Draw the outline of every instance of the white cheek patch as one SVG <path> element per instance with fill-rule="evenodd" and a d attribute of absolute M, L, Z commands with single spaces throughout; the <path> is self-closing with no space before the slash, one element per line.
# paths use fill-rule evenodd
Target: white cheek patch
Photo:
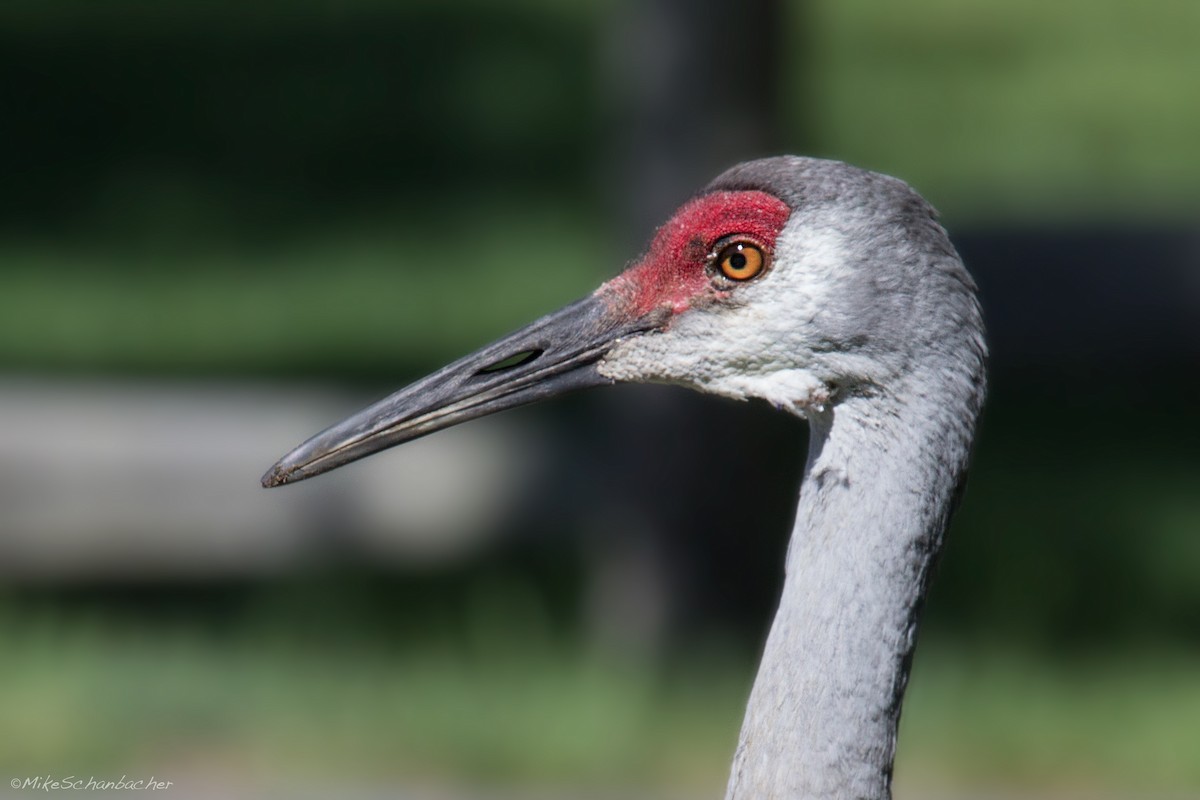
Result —
<path fill-rule="evenodd" d="M 761 398 L 781 409 L 801 415 L 808 409 L 821 410 L 831 399 L 828 384 L 818 376 L 830 374 L 822 366 L 823 355 L 812 350 L 819 336 L 813 322 L 821 315 L 826 295 L 835 287 L 838 270 L 844 268 L 845 246 L 839 230 L 819 219 L 791 218 L 777 241 L 773 269 L 761 280 L 733 290 L 732 304 L 716 303 L 681 313 L 664 331 L 637 336 L 617 344 L 597 366 L 601 374 L 618 381 L 645 381 L 681 384 L 705 392 L 741 400 Z"/>

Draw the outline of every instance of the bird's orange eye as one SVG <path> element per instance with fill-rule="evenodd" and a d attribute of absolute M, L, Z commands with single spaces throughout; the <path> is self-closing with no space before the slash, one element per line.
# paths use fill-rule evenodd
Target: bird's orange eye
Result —
<path fill-rule="evenodd" d="M 765 258 L 762 250 L 751 242 L 739 241 L 730 244 L 720 251 L 716 260 L 721 273 L 727 278 L 737 281 L 745 281 L 756 277 L 763 271 L 765 264 Z"/>

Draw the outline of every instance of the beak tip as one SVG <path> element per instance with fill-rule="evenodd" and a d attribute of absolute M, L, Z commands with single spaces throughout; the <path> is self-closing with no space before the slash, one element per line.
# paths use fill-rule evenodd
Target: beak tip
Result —
<path fill-rule="evenodd" d="M 283 485 L 290 482 L 295 473 L 294 470 L 285 468 L 282 461 L 272 466 L 261 478 L 261 486 L 264 488 L 271 488 Z"/>

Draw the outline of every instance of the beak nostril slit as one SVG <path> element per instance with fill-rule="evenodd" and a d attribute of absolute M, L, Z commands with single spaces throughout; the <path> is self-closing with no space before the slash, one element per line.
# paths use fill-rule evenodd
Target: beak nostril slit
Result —
<path fill-rule="evenodd" d="M 482 368 L 475 373 L 476 377 L 484 376 L 504 372 L 529 363 L 540 357 L 544 352 L 541 348 L 522 351 Z"/>

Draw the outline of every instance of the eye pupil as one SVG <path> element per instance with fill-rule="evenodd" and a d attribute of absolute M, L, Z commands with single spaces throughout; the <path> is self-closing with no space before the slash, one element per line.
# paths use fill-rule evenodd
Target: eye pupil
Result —
<path fill-rule="evenodd" d="M 729 258 L 730 266 L 735 270 L 740 271 L 746 267 L 747 259 L 743 253 L 737 252 Z"/>

